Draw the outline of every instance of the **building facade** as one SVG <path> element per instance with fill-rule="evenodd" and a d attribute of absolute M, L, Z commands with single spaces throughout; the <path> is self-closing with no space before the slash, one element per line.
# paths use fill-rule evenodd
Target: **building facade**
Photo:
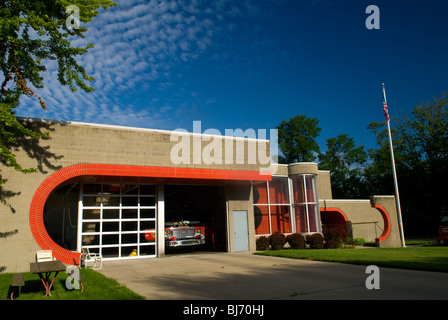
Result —
<path fill-rule="evenodd" d="M 206 250 L 228 252 L 255 250 L 256 237 L 279 231 L 285 234 L 322 232 L 322 228 L 341 225 L 356 237 L 362 237 L 383 246 L 400 246 L 394 196 L 374 196 L 370 200 L 348 201 L 332 199 L 329 171 L 318 171 L 317 163 L 305 163 L 274 166 L 269 160 L 269 140 L 171 131 L 32 119 L 22 120 L 36 130 L 50 131 L 50 138 L 43 140 L 27 140 L 16 154 L 23 167 L 38 167 L 38 173 L 22 174 L 9 167 L 1 167 L 2 178 L 8 180 L 1 190 L 0 217 L 0 272 L 27 272 L 37 250 L 50 249 L 56 258 L 67 264 L 78 263 L 82 246 L 101 253 L 104 259 L 130 259 L 163 257 L 166 253 L 165 242 L 165 228 L 168 221 L 197 221 L 205 227 Z"/>

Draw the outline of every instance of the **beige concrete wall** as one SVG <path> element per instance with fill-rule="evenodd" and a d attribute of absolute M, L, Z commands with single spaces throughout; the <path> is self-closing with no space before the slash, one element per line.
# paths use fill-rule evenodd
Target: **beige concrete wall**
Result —
<path fill-rule="evenodd" d="M 377 209 L 372 207 L 370 200 L 348 200 L 328 199 L 324 200 L 322 198 L 319 202 L 321 210 L 327 208 L 337 208 L 344 212 L 349 222 L 351 222 L 353 238 L 363 238 L 368 242 L 373 242 L 382 235 L 385 225 L 383 217 Z M 374 196 L 375 202 L 376 203 L 384 207 L 390 217 L 391 223 L 391 231 L 388 238 L 386 240 L 379 243 L 380 247 L 400 247 L 400 237 L 398 227 L 395 200 L 395 196 Z"/>
<path fill-rule="evenodd" d="M 56 163 L 64 167 L 69 165 L 81 163 L 93 163 L 148 166 L 181 167 L 231 170 L 258 170 L 264 165 L 260 166 L 258 152 L 254 155 L 251 151 L 258 150 L 258 145 L 264 145 L 269 151 L 269 142 L 265 140 L 259 140 L 195 134 L 172 131 L 166 131 L 146 129 L 76 123 L 53 122 L 51 126 L 51 139 L 38 142 L 41 146 L 58 156 L 62 156 Z M 21 160 L 31 164 L 35 161 L 24 156 Z M 182 151 L 189 151 L 189 156 L 184 157 Z M 184 163 L 174 163 L 178 160 Z"/>
<path fill-rule="evenodd" d="M 381 205 L 388 212 L 391 224 L 391 228 L 390 233 L 387 239 L 379 243 L 379 247 L 399 247 L 402 245 L 400 231 L 398 215 L 395 196 L 383 196 L 377 195 L 371 197 L 371 203 Z"/>
<path fill-rule="evenodd" d="M 330 171 L 326 171 L 320 170 L 318 172 L 317 179 L 317 183 L 318 193 L 319 199 L 332 199 L 332 193 L 331 182 Z"/>
<path fill-rule="evenodd" d="M 0 233 L 7 234 L 14 232 L 12 235 L 0 238 L 0 272 L 10 272 L 29 271 L 29 263 L 34 261 L 34 254 L 39 249 L 31 233 L 31 229 L 29 223 L 29 210 L 32 197 L 40 183 L 48 174 L 35 173 L 26 175 L 18 173 L 11 169 L 2 167 L 1 172 L 2 177 L 9 179 L 2 188 L 2 195 L 6 195 L 0 206 Z M 14 196 L 8 196 L 11 192 Z"/>
<path fill-rule="evenodd" d="M 338 200 L 335 199 L 331 200 L 321 200 L 319 202 L 321 210 L 325 210 L 327 208 L 337 208 L 344 212 L 347 218 L 351 223 L 352 226 L 353 238 L 363 238 L 368 242 L 374 242 L 376 238 L 382 234 L 384 223 L 381 214 L 375 208 L 371 208 L 370 201 L 368 200 Z"/>
<path fill-rule="evenodd" d="M 275 173 L 275 175 L 282 176 L 288 176 L 289 172 L 289 166 L 285 164 L 279 164 L 278 166 L 277 164 L 277 169 Z"/>
<path fill-rule="evenodd" d="M 288 165 L 289 173 L 290 176 L 300 174 L 318 174 L 318 167 L 316 163 L 308 162 L 304 162 L 302 163 L 298 163 L 290 164 Z"/>

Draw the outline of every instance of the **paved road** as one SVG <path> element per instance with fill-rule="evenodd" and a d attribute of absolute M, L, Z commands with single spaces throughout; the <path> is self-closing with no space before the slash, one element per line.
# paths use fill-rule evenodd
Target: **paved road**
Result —
<path fill-rule="evenodd" d="M 403 270 L 386 268 L 380 268 L 380 288 L 368 290 L 366 286 L 366 279 L 371 275 L 366 273 L 366 267 L 362 266 L 288 259 L 253 255 L 249 253 L 210 253 L 208 254 L 189 254 L 173 255 L 162 258 L 104 262 L 101 273 L 108 277 L 114 278 L 132 290 L 150 300 L 315 300 L 319 299 L 342 300 L 401 300 L 448 299 L 448 273 L 441 273 Z"/>

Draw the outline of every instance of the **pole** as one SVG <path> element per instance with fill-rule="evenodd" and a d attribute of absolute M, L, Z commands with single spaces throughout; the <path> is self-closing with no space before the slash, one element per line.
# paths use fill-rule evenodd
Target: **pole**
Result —
<path fill-rule="evenodd" d="M 392 139 L 391 133 L 390 120 L 387 109 L 386 109 L 385 112 L 387 112 L 386 120 L 388 128 L 389 140 L 390 151 L 393 171 L 393 174 L 395 193 L 397 210 L 399 226 L 400 230 L 401 241 L 402 247 L 405 247 L 405 241 L 403 229 L 401 210 L 399 194 L 398 186 L 396 169 L 394 155 Z M 387 108 L 387 101 L 384 82 L 382 85 L 383 87 L 384 102 L 386 107 Z"/>

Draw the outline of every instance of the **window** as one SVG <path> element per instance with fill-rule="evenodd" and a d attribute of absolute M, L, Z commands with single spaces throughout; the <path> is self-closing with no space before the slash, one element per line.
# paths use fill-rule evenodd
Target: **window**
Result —
<path fill-rule="evenodd" d="M 80 224 L 78 242 L 78 246 L 88 246 L 91 252 L 100 252 L 104 258 L 119 258 L 141 256 L 156 256 L 156 237 L 145 237 L 145 234 L 156 232 L 156 208 L 155 185 L 147 185 L 115 183 L 103 183 L 97 184 L 84 183 L 80 198 Z"/>
<path fill-rule="evenodd" d="M 303 174 L 292 177 L 293 185 L 293 196 L 295 216 L 296 231 L 300 233 L 309 232 L 321 232 L 321 226 L 318 203 L 317 190 L 317 179 L 316 175 L 308 174 Z"/>
<path fill-rule="evenodd" d="M 282 233 L 291 233 L 291 207 L 289 193 L 289 182 L 287 177 L 273 177 L 271 181 L 254 184 L 253 189 L 254 210 L 256 235 L 269 234 L 278 231 Z"/>
<path fill-rule="evenodd" d="M 295 175 L 290 179 L 287 177 L 273 177 L 271 182 L 261 182 L 253 185 L 253 194 L 255 227 L 256 235 L 268 235 L 278 231 L 282 233 L 290 233 L 295 232 L 302 233 L 321 232 L 321 223 L 318 203 L 317 184 L 317 176 L 312 174 Z"/>

